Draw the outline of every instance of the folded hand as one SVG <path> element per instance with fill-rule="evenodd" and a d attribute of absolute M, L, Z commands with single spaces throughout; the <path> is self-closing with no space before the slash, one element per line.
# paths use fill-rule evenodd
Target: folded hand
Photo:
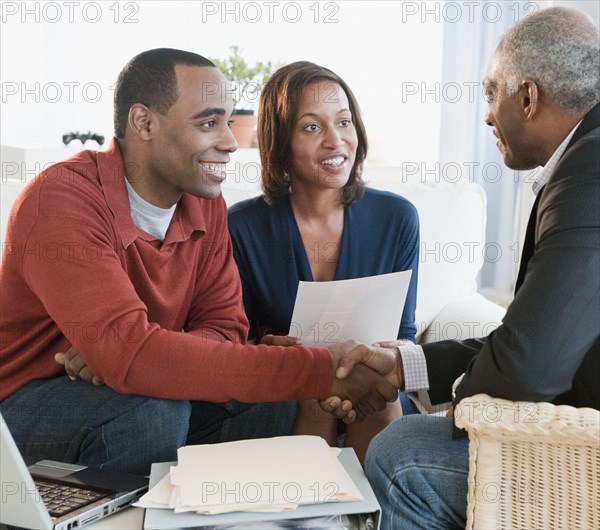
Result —
<path fill-rule="evenodd" d="M 73 345 L 64 353 L 60 352 L 54 355 L 57 363 L 64 365 L 66 372 L 72 380 L 79 378 L 86 382 L 90 382 L 97 386 L 104 385 L 104 381 L 93 373 L 77 349 Z"/>

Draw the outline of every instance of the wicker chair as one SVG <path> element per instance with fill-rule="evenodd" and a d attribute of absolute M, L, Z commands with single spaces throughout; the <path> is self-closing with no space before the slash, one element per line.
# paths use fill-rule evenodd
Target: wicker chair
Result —
<path fill-rule="evenodd" d="M 455 411 L 456 425 L 469 431 L 469 458 L 467 530 L 494 529 L 526 530 L 543 529 L 588 530 L 600 528 L 599 492 L 600 474 L 600 410 L 553 405 L 548 403 L 513 402 L 480 394 L 462 400 Z"/>

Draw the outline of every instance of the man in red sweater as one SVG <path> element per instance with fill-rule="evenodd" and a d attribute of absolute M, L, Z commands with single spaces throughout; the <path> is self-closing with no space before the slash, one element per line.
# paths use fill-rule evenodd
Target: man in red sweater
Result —
<path fill-rule="evenodd" d="M 229 128 L 233 107 L 226 80 L 210 61 L 198 55 L 177 50 L 159 49 L 142 53 L 131 60 L 121 72 L 115 88 L 115 138 L 105 152 L 84 151 L 44 171 L 27 185 L 11 210 L 0 278 L 2 323 L 0 337 L 0 410 L 23 454 L 147 474 L 151 462 L 176 459 L 176 449 L 183 444 L 287 434 L 294 417 L 294 403 L 287 400 L 323 399 L 333 394 L 352 401 L 359 418 L 398 398 L 396 389 L 363 364 L 342 382 L 333 376 L 340 356 L 354 347 L 369 355 L 369 347 L 344 342 L 329 349 L 244 345 L 247 329 L 238 274 L 233 260 L 226 219 L 226 207 L 220 193 L 230 152 L 238 148 Z M 72 346 L 80 351 L 92 372 L 107 384 L 101 387 L 68 378 L 54 356 Z"/>

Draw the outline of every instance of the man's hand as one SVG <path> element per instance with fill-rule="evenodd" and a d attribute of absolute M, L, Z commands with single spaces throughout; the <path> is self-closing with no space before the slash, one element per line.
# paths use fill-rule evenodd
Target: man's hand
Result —
<path fill-rule="evenodd" d="M 318 403 L 323 410 L 333 415 L 337 419 L 342 421 L 347 424 L 353 423 L 357 419 L 357 414 L 353 407 L 351 400 L 342 400 L 340 397 L 331 395 L 325 400 L 320 400 Z"/>
<path fill-rule="evenodd" d="M 66 372 L 72 380 L 79 378 L 86 382 L 90 382 L 97 386 L 104 385 L 104 381 L 93 373 L 77 349 L 72 345 L 66 353 L 60 352 L 54 355 L 56 362 L 64 366 Z"/>
<path fill-rule="evenodd" d="M 347 341 L 330 349 L 334 358 L 334 362 L 338 362 L 337 378 L 344 379 L 352 370 L 357 363 L 363 363 L 379 372 L 395 387 L 399 389 L 403 386 L 403 374 L 401 358 L 395 348 L 405 343 L 413 343 L 407 340 L 402 339 L 393 341 L 380 342 L 370 346 L 353 341 Z M 348 400 L 342 400 L 339 396 L 333 395 L 324 400 L 319 402 L 322 409 L 348 424 L 354 421 L 356 414 L 352 408 L 352 402 Z"/>
<path fill-rule="evenodd" d="M 338 396 L 343 399 L 348 400 L 352 403 L 353 409 L 356 413 L 356 421 L 360 422 L 378 411 L 382 410 L 386 407 L 388 402 L 395 402 L 398 398 L 398 393 L 397 389 L 376 372 L 364 365 L 360 364 L 353 369 L 351 374 L 344 379 L 334 378 L 331 392 L 333 396 Z"/>
<path fill-rule="evenodd" d="M 397 388 L 365 366 L 360 365 L 371 358 L 373 348 L 355 341 L 345 341 L 329 348 L 331 352 L 336 373 L 332 386 L 331 397 L 321 403 L 321 407 L 339 419 L 343 419 L 347 423 L 352 423 L 355 411 L 357 421 L 361 421 L 375 412 L 384 409 L 387 403 L 397 400 Z M 346 362 L 350 368 L 344 367 L 340 373 L 340 363 L 346 356 L 350 356 Z"/>
<path fill-rule="evenodd" d="M 334 357 L 334 365 L 337 361 L 336 377 L 339 379 L 345 379 L 353 371 L 354 367 L 360 363 L 364 364 L 384 376 L 387 381 L 399 390 L 403 387 L 403 369 L 400 355 L 397 348 L 377 347 L 359 343 L 356 341 L 347 341 L 330 348 Z"/>

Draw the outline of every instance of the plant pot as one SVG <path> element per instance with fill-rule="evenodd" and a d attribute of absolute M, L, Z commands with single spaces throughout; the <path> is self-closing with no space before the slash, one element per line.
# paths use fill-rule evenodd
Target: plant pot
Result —
<path fill-rule="evenodd" d="M 234 110 L 232 132 L 240 148 L 249 148 L 251 147 L 256 127 L 257 119 L 253 110 L 247 109 Z"/>

